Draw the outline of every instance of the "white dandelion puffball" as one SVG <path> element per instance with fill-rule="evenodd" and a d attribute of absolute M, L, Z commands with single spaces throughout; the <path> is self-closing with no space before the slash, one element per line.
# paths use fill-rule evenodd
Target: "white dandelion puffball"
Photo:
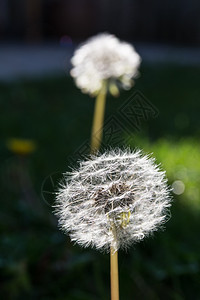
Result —
<path fill-rule="evenodd" d="M 132 78 L 138 74 L 138 68 L 141 61 L 140 57 L 129 43 L 122 42 L 113 35 L 104 33 L 89 39 L 88 41 L 75 51 L 74 55 L 71 60 L 73 67 L 70 74 L 75 80 L 76 84 L 84 93 L 95 94 L 102 89 L 104 81 L 108 81 L 108 84 L 114 85 L 116 81 L 121 82 L 122 86 L 126 89 L 130 88 L 133 84 Z"/>
<path fill-rule="evenodd" d="M 166 219 L 171 200 L 169 195 L 170 193 L 165 176 L 165 172 L 161 171 L 155 163 L 155 159 L 145 155 L 139 150 L 133 152 L 129 149 L 125 151 L 118 149 L 109 151 L 101 155 L 93 155 L 88 159 L 80 163 L 79 169 L 65 174 L 65 181 L 57 194 L 56 200 L 55 211 L 58 217 L 60 226 L 64 231 L 69 234 L 72 240 L 85 247 L 92 246 L 98 249 L 109 250 L 111 245 L 116 251 L 120 248 L 126 248 L 133 243 L 141 240 L 157 229 L 159 225 L 163 224 Z"/>

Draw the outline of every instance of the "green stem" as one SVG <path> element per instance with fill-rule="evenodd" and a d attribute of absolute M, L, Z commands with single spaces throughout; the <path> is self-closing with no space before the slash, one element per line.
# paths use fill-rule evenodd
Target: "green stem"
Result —
<path fill-rule="evenodd" d="M 118 270 L 118 251 L 114 250 L 113 246 L 112 248 L 111 246 L 110 253 L 110 273 L 111 291 L 111 300 L 119 300 L 119 287 Z"/>
<path fill-rule="evenodd" d="M 91 153 L 94 153 L 99 150 L 101 144 L 103 132 L 104 113 L 105 109 L 106 97 L 106 83 L 103 83 L 103 85 L 100 91 L 97 96 L 95 103 L 94 117 L 93 122 L 92 132 L 91 141 Z"/>
<path fill-rule="evenodd" d="M 117 237 L 116 228 L 114 224 L 112 224 L 112 229 L 111 227 L 113 237 L 113 241 L 110 248 L 110 275 L 111 293 L 111 300 L 119 300 L 119 287 L 118 268 L 118 252 L 116 249 L 116 245 Z"/>

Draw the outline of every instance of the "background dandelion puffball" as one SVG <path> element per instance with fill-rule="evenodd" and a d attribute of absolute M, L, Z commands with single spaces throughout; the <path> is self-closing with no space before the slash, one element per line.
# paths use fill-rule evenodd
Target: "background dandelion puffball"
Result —
<path fill-rule="evenodd" d="M 91 94 L 96 94 L 102 89 L 103 82 L 107 81 L 108 86 L 110 85 L 116 84 L 117 81 L 121 83 L 122 87 L 126 89 L 130 88 L 134 83 L 132 79 L 134 77 L 138 74 L 138 70 L 141 60 L 140 56 L 136 52 L 134 48 L 129 43 L 122 42 L 113 35 L 105 33 L 91 38 L 84 44 L 80 48 L 76 50 L 71 60 L 73 67 L 70 73 L 72 77 L 74 77 L 76 84 L 83 92 Z"/>
<path fill-rule="evenodd" d="M 64 181 L 57 195 L 56 199 L 55 212 L 59 219 L 59 224 L 64 231 L 69 234 L 72 240 L 85 247 L 90 246 L 100 249 L 109 251 L 111 245 L 116 251 L 120 248 L 126 248 L 133 243 L 141 240 L 157 229 L 159 225 L 164 223 L 170 202 L 169 189 L 165 177 L 165 172 L 160 171 L 159 167 L 154 163 L 154 159 L 142 154 L 140 150 L 133 152 L 130 150 L 123 151 L 118 149 L 107 152 L 101 155 L 93 155 L 87 160 L 80 163 L 80 168 L 64 175 Z"/>

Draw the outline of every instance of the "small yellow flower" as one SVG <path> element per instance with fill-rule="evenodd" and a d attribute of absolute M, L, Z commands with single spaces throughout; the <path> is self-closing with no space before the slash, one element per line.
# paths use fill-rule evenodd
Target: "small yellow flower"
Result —
<path fill-rule="evenodd" d="M 12 152 L 16 154 L 23 155 L 27 155 L 35 151 L 36 147 L 36 143 L 33 140 L 25 139 L 11 138 L 7 140 L 6 145 L 8 149 Z"/>

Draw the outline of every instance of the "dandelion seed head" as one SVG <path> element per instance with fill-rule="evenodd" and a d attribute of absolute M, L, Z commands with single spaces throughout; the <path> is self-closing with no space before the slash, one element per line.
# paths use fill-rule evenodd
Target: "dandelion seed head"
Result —
<path fill-rule="evenodd" d="M 119 82 L 124 89 L 129 89 L 133 84 L 132 78 L 138 74 L 138 68 L 141 61 L 140 57 L 132 46 L 128 43 L 122 42 L 113 35 L 104 33 L 89 39 L 88 41 L 75 51 L 71 61 L 73 66 L 71 73 L 72 77 L 74 77 L 76 84 L 83 92 L 91 94 L 97 94 L 102 87 L 105 80 L 109 83 L 107 85 Z"/>
<path fill-rule="evenodd" d="M 128 248 L 131 244 L 139 241 L 150 234 L 166 221 L 170 204 L 169 188 L 165 176 L 165 172 L 161 171 L 158 165 L 156 165 L 154 159 L 144 154 L 139 150 L 135 151 L 128 150 L 124 151 L 118 149 L 101 154 L 93 155 L 85 161 L 81 162 L 78 169 L 64 175 L 64 183 L 57 194 L 55 211 L 59 219 L 59 225 L 64 231 L 69 234 L 72 240 L 85 247 L 92 246 L 96 248 L 109 251 L 111 245 L 116 251 L 120 248 Z"/>

